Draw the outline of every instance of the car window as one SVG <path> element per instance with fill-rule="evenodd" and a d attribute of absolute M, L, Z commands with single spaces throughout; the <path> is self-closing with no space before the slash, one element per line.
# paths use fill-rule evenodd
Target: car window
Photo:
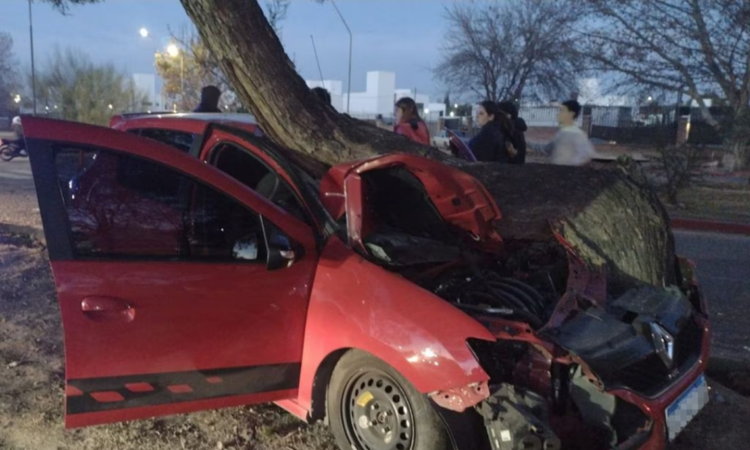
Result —
<path fill-rule="evenodd" d="M 180 131 L 166 129 L 152 128 L 143 128 L 139 129 L 130 129 L 129 132 L 164 143 L 180 150 L 185 153 L 189 153 L 196 137 L 196 134 Z"/>
<path fill-rule="evenodd" d="M 56 150 L 55 161 L 57 175 L 68 218 L 69 233 L 76 258 L 125 258 L 265 261 L 265 245 L 259 215 L 225 194 L 174 169 L 156 162 L 120 153 L 97 149 L 60 148 Z"/>
<path fill-rule="evenodd" d="M 227 143 L 220 143 L 211 152 L 211 160 L 218 169 L 244 184 L 305 223 L 310 223 L 297 197 L 290 186 L 277 173 L 267 166 L 250 152 L 233 144 Z"/>

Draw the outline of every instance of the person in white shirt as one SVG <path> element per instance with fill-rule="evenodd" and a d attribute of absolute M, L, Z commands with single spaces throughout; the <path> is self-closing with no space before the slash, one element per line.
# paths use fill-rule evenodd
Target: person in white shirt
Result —
<path fill-rule="evenodd" d="M 587 135 L 577 126 L 575 122 L 581 111 L 581 105 L 575 100 L 569 100 L 562 103 L 559 109 L 558 118 L 560 129 L 551 142 L 545 143 L 529 143 L 528 147 L 536 152 L 548 155 L 552 164 L 581 166 L 590 162 L 596 156 L 596 152 Z"/>

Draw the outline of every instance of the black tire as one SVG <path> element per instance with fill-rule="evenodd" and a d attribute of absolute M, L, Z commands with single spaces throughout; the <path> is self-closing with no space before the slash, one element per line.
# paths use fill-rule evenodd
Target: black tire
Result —
<path fill-rule="evenodd" d="M 1 159 L 6 162 L 11 161 L 14 157 L 12 148 L 8 146 L 3 146 L 1 147 L 0 148 L 0 159 Z"/>
<path fill-rule="evenodd" d="M 363 352 L 352 350 L 345 354 L 336 366 L 330 381 L 327 397 L 327 409 L 329 425 L 339 447 L 343 450 L 449 450 L 453 446 L 444 425 L 426 396 L 418 392 L 402 375 L 380 360 Z"/>

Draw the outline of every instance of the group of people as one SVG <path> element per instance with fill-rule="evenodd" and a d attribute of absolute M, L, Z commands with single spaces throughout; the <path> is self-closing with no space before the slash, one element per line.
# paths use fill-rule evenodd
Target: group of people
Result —
<path fill-rule="evenodd" d="M 527 148 L 550 157 L 551 163 L 562 165 L 583 165 L 591 161 L 596 154 L 595 149 L 584 132 L 575 123 L 582 110 L 581 105 L 575 100 L 564 101 L 559 107 L 558 118 L 560 129 L 552 141 L 547 143 L 527 143 L 525 137 L 528 126 L 520 116 L 518 110 L 513 102 L 509 101 L 496 102 L 488 100 L 480 103 L 477 112 L 477 121 L 480 127 L 479 132 L 469 141 L 468 146 L 477 161 L 516 164 L 524 164 L 526 160 Z M 394 127 L 395 132 L 423 145 L 430 145 L 429 129 L 420 117 L 416 103 L 412 98 L 404 97 L 396 102 L 396 123 Z M 458 152 L 454 145 L 450 145 L 454 155 L 458 157 Z"/>
<path fill-rule="evenodd" d="M 477 113 L 477 120 L 480 130 L 467 144 L 477 161 L 513 164 L 522 164 L 526 163 L 527 149 L 548 156 L 553 164 L 566 165 L 585 165 L 596 155 L 595 149 L 584 132 L 575 124 L 582 110 L 581 105 L 575 100 L 569 100 L 562 103 L 559 108 L 558 117 L 560 128 L 553 140 L 547 143 L 527 143 L 525 137 L 528 127 L 524 120 L 519 117 L 519 112 L 514 102 L 509 101 L 496 102 L 488 100 L 480 102 Z M 425 146 L 431 145 L 429 129 L 420 116 L 416 102 L 411 97 L 403 97 L 396 102 L 396 116 L 394 132 Z M 221 92 L 214 86 L 207 86 L 202 89 L 201 102 L 194 112 L 219 112 L 218 103 Z M 323 103 L 331 105 L 331 95 L 325 88 L 316 87 L 310 90 Z M 451 144 L 452 152 L 458 157 L 458 150 Z"/>

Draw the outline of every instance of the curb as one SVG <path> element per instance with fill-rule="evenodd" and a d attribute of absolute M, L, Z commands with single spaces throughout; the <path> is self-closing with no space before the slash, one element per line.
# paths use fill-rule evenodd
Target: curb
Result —
<path fill-rule="evenodd" d="M 686 230 L 711 232 L 733 234 L 738 234 L 750 236 L 750 224 L 713 221 L 696 219 L 690 219 L 674 218 L 670 220 L 673 228 Z"/>

